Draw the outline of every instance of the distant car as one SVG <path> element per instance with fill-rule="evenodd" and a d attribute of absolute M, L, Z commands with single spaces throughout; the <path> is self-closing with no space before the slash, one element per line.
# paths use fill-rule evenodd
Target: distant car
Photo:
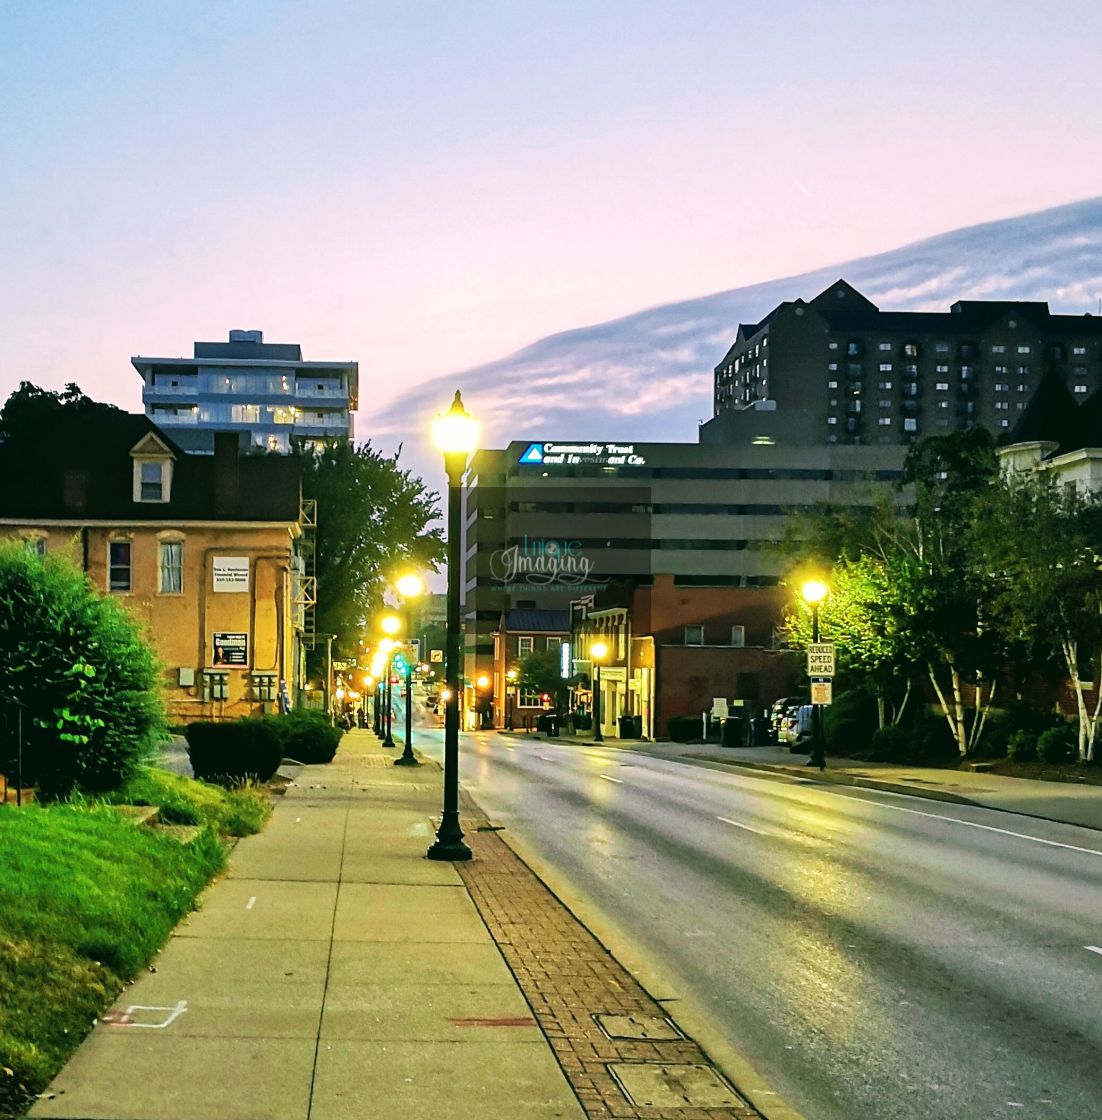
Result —
<path fill-rule="evenodd" d="M 777 699 L 770 707 L 770 730 L 774 742 L 781 743 L 788 741 L 786 735 L 789 709 L 793 709 L 799 705 L 806 702 L 806 698 L 801 696 L 788 696 Z"/>
<path fill-rule="evenodd" d="M 782 741 L 792 745 L 797 743 L 811 735 L 814 709 L 813 705 L 804 703 L 790 706 L 785 713 L 785 724 Z"/>

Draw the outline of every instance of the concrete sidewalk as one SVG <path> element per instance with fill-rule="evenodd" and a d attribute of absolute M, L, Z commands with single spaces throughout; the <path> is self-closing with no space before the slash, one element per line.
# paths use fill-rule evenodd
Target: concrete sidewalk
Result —
<path fill-rule="evenodd" d="M 149 971 L 128 988 L 67 1064 L 30 1115 L 75 1120 L 418 1120 L 439 1114 L 482 1120 L 583 1119 L 585 1114 L 455 867 L 425 859 L 442 793 L 438 766 L 392 767 L 397 751 L 384 751 L 369 731 L 353 731 L 346 736 L 333 764 L 305 768 L 280 800 L 266 831 L 237 845 L 226 874 L 203 893 L 200 909 L 179 926 Z"/>
<path fill-rule="evenodd" d="M 899 765 L 833 757 L 828 757 L 825 772 L 807 765 L 807 750 L 792 753 L 785 747 L 725 748 L 715 744 L 649 743 L 627 740 L 605 740 L 602 747 L 636 750 L 652 756 L 714 763 L 787 775 L 805 780 L 898 792 L 940 801 L 974 805 L 1069 824 L 1102 830 L 1102 786 L 1044 781 L 1005 776 L 988 772 Z M 568 745 L 593 746 L 591 740 L 558 738 L 553 741 Z M 536 738 L 519 734 L 519 738 Z"/>

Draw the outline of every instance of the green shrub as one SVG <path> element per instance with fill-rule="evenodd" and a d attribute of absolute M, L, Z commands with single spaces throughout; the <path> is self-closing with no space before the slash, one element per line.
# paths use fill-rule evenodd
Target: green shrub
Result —
<path fill-rule="evenodd" d="M 670 717 L 667 723 L 667 730 L 670 739 L 677 742 L 686 742 L 700 738 L 702 731 L 702 722 L 700 716 L 691 716 L 683 715 Z"/>
<path fill-rule="evenodd" d="M 1057 727 L 1051 728 L 1041 733 L 1037 740 L 1036 751 L 1038 759 L 1044 763 L 1055 764 L 1073 761 L 1078 757 L 1078 733 L 1074 724 L 1064 723 Z"/>
<path fill-rule="evenodd" d="M 332 762 L 343 734 L 340 728 L 332 726 L 324 713 L 315 710 L 297 709 L 285 715 L 269 717 L 265 722 L 270 723 L 281 744 L 282 757 L 309 764 Z"/>
<path fill-rule="evenodd" d="M 909 729 L 897 724 L 893 724 L 879 728 L 872 734 L 870 744 L 870 758 L 875 761 L 890 762 L 903 762 L 910 748 L 911 738 Z"/>
<path fill-rule="evenodd" d="M 22 715 L 24 785 L 36 784 L 43 799 L 63 797 L 75 789 L 98 793 L 119 787 L 154 750 L 164 725 L 156 659 L 140 635 L 138 624 L 115 600 L 99 596 L 81 572 L 60 556 L 37 558 L 17 544 L 0 546 L 0 693 L 7 702 L 0 706 L 0 771 L 15 777 L 19 711 Z"/>
<path fill-rule="evenodd" d="M 1008 755 L 1010 738 L 1017 731 L 1029 731 L 1036 737 L 1042 732 L 1063 722 L 1054 712 L 1039 709 L 1017 701 L 1003 709 L 992 709 L 989 714 L 976 752 L 978 758 L 1002 758 Z"/>
<path fill-rule="evenodd" d="M 1008 756 L 1012 761 L 1021 762 L 1031 762 L 1037 760 L 1037 744 L 1038 736 L 1036 732 L 1025 728 L 1021 728 L 1010 735 L 1008 743 Z"/>
<path fill-rule="evenodd" d="M 232 787 L 251 781 L 264 782 L 271 778 L 282 761 L 282 741 L 272 726 L 272 719 L 245 718 L 233 721 L 219 722 L 198 721 L 190 724 L 186 732 L 188 754 L 195 777 L 201 780 Z"/>
<path fill-rule="evenodd" d="M 863 688 L 854 688 L 840 694 L 823 711 L 823 733 L 827 749 L 833 754 L 852 757 L 865 754 L 869 749 L 873 733 L 877 730 L 878 714 L 875 697 Z"/>

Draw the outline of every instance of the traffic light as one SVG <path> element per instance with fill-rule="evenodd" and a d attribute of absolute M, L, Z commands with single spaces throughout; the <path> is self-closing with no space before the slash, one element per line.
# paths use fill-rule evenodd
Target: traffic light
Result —
<path fill-rule="evenodd" d="M 399 651 L 392 654 L 392 664 L 395 672 L 401 676 L 405 675 L 407 668 L 407 663 L 406 654 Z"/>

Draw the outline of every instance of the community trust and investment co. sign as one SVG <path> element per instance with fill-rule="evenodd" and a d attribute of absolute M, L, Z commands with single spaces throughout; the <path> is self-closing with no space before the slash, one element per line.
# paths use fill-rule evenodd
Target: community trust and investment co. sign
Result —
<path fill-rule="evenodd" d="M 530 443 L 517 462 L 526 465 L 590 465 L 613 466 L 644 466 L 646 462 L 644 457 L 635 453 L 635 446 L 609 443 L 561 444 L 547 443 Z"/>

